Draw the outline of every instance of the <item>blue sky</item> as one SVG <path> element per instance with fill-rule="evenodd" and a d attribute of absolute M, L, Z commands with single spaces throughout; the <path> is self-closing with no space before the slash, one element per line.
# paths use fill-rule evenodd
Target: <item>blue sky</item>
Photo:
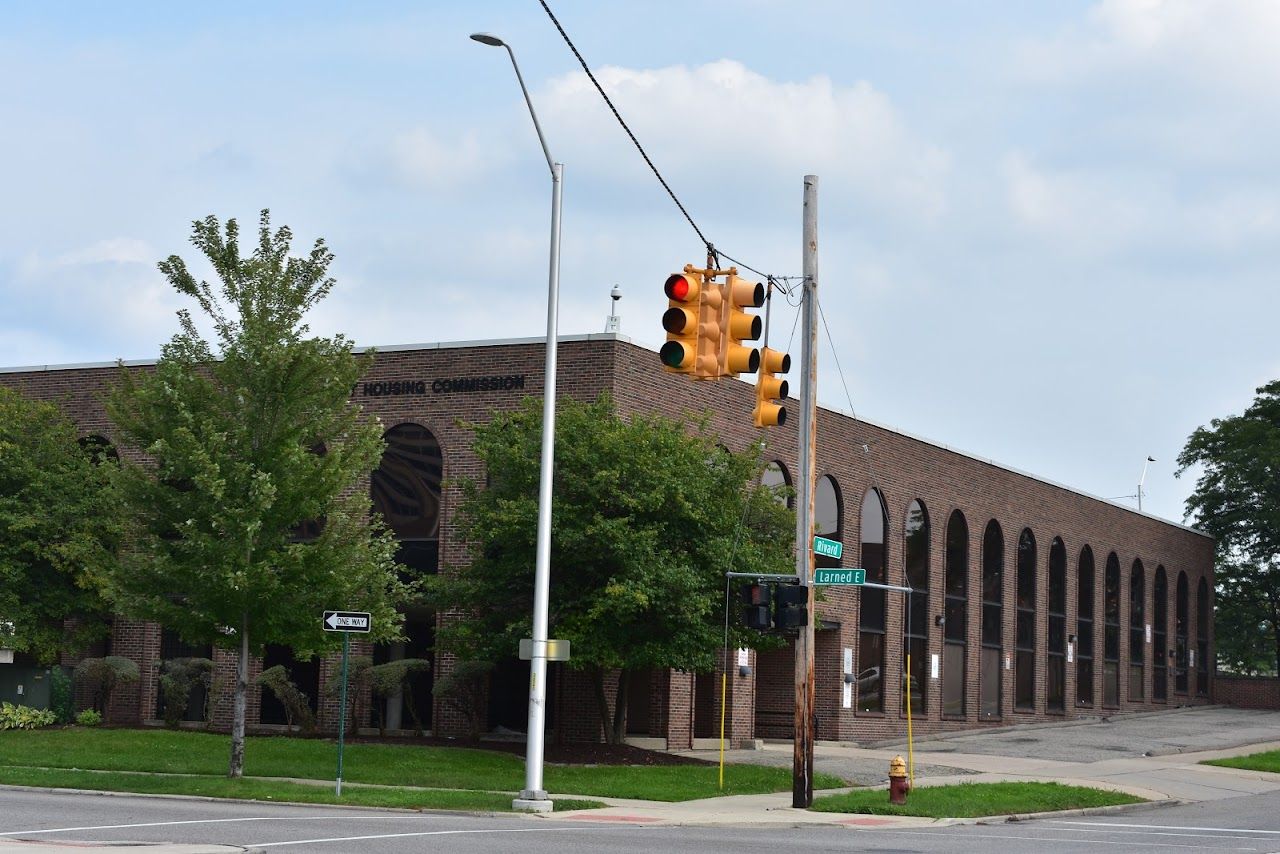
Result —
<path fill-rule="evenodd" d="M 554 1 L 552 7 L 702 231 L 722 250 L 770 274 L 799 274 L 802 175 L 820 176 L 821 300 L 830 335 L 820 350 L 820 401 L 1105 498 L 1133 494 L 1146 455 L 1153 454 L 1144 509 L 1178 521 L 1193 478 L 1173 479 L 1173 460 L 1193 428 L 1244 408 L 1259 385 L 1280 375 L 1275 336 L 1280 227 L 1280 6 L 1264 1 L 1107 0 L 1099 3 L 635 2 Z M 554 156 L 565 163 L 562 333 L 601 332 L 614 283 L 622 287 L 622 332 L 642 343 L 661 344 L 662 280 L 685 263 L 702 261 L 699 241 L 616 125 L 536 0 L 482 3 L 0 4 L 0 161 L 6 165 L 0 220 L 0 366 L 154 358 L 183 306 L 154 266 L 172 252 L 193 260 L 189 222 L 211 213 L 252 223 L 262 207 L 296 232 L 299 251 L 322 235 L 336 253 L 337 291 L 312 317 L 312 328 L 370 345 L 543 335 L 550 180 L 505 52 L 469 41 L 471 31 L 493 31 L 514 45 Z M 795 310 L 777 305 L 772 344 L 786 346 Z"/>

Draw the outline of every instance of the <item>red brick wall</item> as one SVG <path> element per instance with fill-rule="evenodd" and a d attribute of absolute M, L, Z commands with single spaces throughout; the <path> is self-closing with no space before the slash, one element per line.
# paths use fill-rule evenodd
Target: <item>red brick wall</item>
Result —
<path fill-rule="evenodd" d="M 1067 632 L 1075 635 L 1077 560 L 1082 547 L 1089 544 L 1095 557 L 1095 707 L 1087 713 L 1101 711 L 1104 577 L 1107 555 L 1114 550 L 1121 564 L 1121 711 L 1152 709 L 1152 644 L 1144 644 L 1144 700 L 1128 697 L 1128 578 L 1135 557 L 1145 565 L 1145 620 L 1153 621 L 1154 569 L 1163 565 L 1168 575 L 1169 646 L 1174 647 L 1177 578 L 1184 571 L 1189 579 L 1189 643 L 1194 647 L 1197 634 L 1195 592 L 1201 577 L 1213 588 L 1212 541 L 1203 535 L 931 443 L 833 411 L 819 410 L 816 473 L 833 477 L 842 497 L 841 532 L 846 566 L 857 565 L 861 500 L 869 488 L 878 488 L 886 502 L 887 581 L 903 584 L 903 524 L 908 505 L 918 498 L 928 511 L 930 614 L 942 613 L 946 521 L 954 509 L 962 512 L 969 526 L 969 555 L 966 714 L 962 720 L 941 719 L 941 680 L 927 679 L 928 711 L 914 722 L 919 733 L 987 725 L 978 719 L 982 538 L 988 520 L 998 520 L 1005 540 L 1003 654 L 1014 654 L 1016 549 L 1020 531 L 1030 528 L 1037 542 L 1036 712 L 1013 712 L 1014 671 L 1003 671 L 1002 724 L 1045 718 L 1048 559 L 1053 538 L 1062 537 L 1067 553 Z M 469 554 L 456 535 L 453 513 L 459 498 L 458 479 L 483 477 L 467 427 L 542 391 L 543 343 L 388 349 L 377 354 L 366 382 L 523 375 L 522 390 L 365 397 L 361 381 L 354 399 L 388 428 L 409 421 L 426 427 L 439 439 L 444 461 L 440 557 L 442 571 L 466 566 Z M 766 458 L 779 460 L 792 477 L 796 473 L 798 404 L 792 399 L 788 425 L 760 432 L 751 425 L 752 386 L 733 380 L 700 383 L 661 371 L 655 352 L 603 334 L 560 343 L 558 380 L 560 395 L 589 399 L 609 389 L 623 412 L 709 413 L 711 427 L 734 449 L 765 440 Z M 902 605 L 898 594 L 887 596 L 884 714 L 860 714 L 841 708 L 841 649 L 858 647 L 859 594 L 855 588 L 829 588 L 818 615 L 832 627 L 818 633 L 815 670 L 818 738 L 856 741 L 898 736 L 905 728 L 900 689 Z M 98 433 L 115 440 L 100 401 L 117 367 L 0 372 L 0 381 L 31 396 L 59 402 L 85 434 Z M 771 666 L 771 655 L 754 658 L 754 674 L 744 681 L 734 675 L 732 729 L 734 740 L 763 732 L 754 709 L 792 709 L 790 668 Z M 688 744 L 694 729 L 694 684 L 691 674 L 670 673 L 650 732 L 665 734 L 673 748 Z M 576 678 L 566 674 L 559 720 L 566 736 L 598 737 L 594 699 Z M 465 728 L 460 716 L 436 700 L 436 733 L 461 735 Z M 1191 695 L 1175 693 L 1171 669 L 1168 706 L 1207 701 L 1195 696 L 1196 673 L 1187 675 Z M 1066 717 L 1076 716 L 1075 664 L 1067 664 Z M 134 701 L 132 714 L 154 702 L 154 683 L 145 681 Z M 943 654 L 941 630 L 929 621 L 928 653 Z M 451 662 L 443 657 L 436 662 L 436 675 L 447 672 Z M 226 657 L 219 656 L 219 675 L 228 676 Z M 575 710 L 591 708 L 590 718 Z"/>
<path fill-rule="evenodd" d="M 1280 708 L 1280 677 L 1252 677 L 1223 674 L 1218 673 L 1213 681 L 1213 697 L 1215 702 L 1242 708 L 1275 710 Z"/>

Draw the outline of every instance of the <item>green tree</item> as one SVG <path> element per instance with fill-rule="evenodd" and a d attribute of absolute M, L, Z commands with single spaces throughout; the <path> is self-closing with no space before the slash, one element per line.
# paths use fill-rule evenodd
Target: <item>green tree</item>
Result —
<path fill-rule="evenodd" d="M 592 675 L 606 739 L 619 742 L 625 733 L 628 673 L 658 667 L 702 672 L 713 667 L 724 641 L 725 571 L 787 573 L 792 570 L 794 518 L 771 489 L 760 486 L 758 449 L 733 454 L 719 446 L 705 423 L 690 424 L 654 415 L 619 416 L 607 396 L 592 403 L 560 401 L 557 418 L 552 533 L 550 618 L 551 636 L 571 641 L 570 667 Z M 429 597 L 437 608 L 458 611 L 462 616 L 441 628 L 436 642 L 466 661 L 496 662 L 515 654 L 519 639 L 530 636 L 542 419 L 540 401 L 528 398 L 519 409 L 475 426 L 474 449 L 489 473 L 487 486 L 473 480 L 461 481 L 460 531 L 472 546 L 471 564 L 430 580 Z M 765 638 L 740 628 L 731 618 L 731 644 L 759 646 Z M 622 673 L 612 716 L 606 698 L 605 677 L 616 670 Z"/>
<path fill-rule="evenodd" d="M 288 644 L 303 656 L 333 645 L 319 625 L 323 609 L 353 608 L 372 612 L 375 640 L 398 636 L 401 619 L 395 608 L 407 595 L 394 562 L 394 544 L 382 525 L 370 520 L 369 492 L 358 485 L 378 464 L 383 448 L 380 427 L 348 399 L 366 364 L 343 337 L 313 338 L 301 319 L 335 284 L 326 274 L 333 255 L 319 239 L 306 257 L 289 257 L 290 230 L 272 231 L 267 211 L 262 212 L 257 247 L 250 257 L 241 257 L 237 222 L 209 217 L 194 224 L 192 241 L 206 256 L 221 283 L 218 289 L 192 276 L 176 255 L 158 265 L 176 290 L 195 299 L 216 333 L 217 351 L 203 339 L 188 311 L 179 312 L 180 331 L 166 344 L 154 371 L 123 374 L 107 408 L 125 438 L 149 457 L 146 464 L 123 464 L 118 477 L 121 495 L 136 523 L 133 545 L 106 579 L 107 591 L 123 612 L 175 626 L 186 641 L 238 649 L 229 776 L 242 775 L 248 658 L 267 643 Z"/>
<path fill-rule="evenodd" d="M 119 532 L 119 517 L 109 493 L 108 473 L 115 463 L 94 453 L 96 446 L 80 446 L 75 426 L 51 403 L 32 401 L 7 388 L 0 388 L 0 623 L 0 646 L 30 652 L 42 663 L 54 663 L 66 643 L 76 647 L 104 632 L 109 611 L 92 583 L 92 569 L 106 560 Z M 63 628 L 68 617 L 76 617 L 73 633 L 67 637 Z"/>
<path fill-rule="evenodd" d="M 1246 671 L 1256 670 L 1260 657 L 1270 662 L 1272 669 L 1280 668 L 1280 379 L 1258 388 L 1256 398 L 1243 414 L 1215 420 L 1193 432 L 1178 459 L 1180 475 L 1195 464 L 1203 467 L 1194 491 L 1187 501 L 1187 516 L 1216 539 L 1216 593 L 1219 652 L 1228 654 L 1227 663 Z"/>

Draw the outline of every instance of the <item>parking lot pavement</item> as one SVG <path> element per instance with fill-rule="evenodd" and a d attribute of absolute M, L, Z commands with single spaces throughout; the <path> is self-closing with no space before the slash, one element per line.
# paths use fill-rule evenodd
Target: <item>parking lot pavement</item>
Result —
<path fill-rule="evenodd" d="M 1079 719 L 1057 723 L 1041 723 L 917 739 L 915 746 L 917 761 L 928 763 L 930 754 L 940 759 L 948 753 L 1019 757 L 1075 763 L 1088 763 L 1120 758 L 1165 755 L 1217 750 L 1280 741 L 1280 712 L 1214 706 L 1171 709 L 1157 712 Z M 905 741 L 875 744 L 882 750 L 906 749 Z"/>

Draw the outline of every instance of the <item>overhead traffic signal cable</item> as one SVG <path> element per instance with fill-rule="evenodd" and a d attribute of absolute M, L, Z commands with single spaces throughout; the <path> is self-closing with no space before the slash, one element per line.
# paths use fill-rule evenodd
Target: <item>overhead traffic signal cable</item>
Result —
<path fill-rule="evenodd" d="M 587 63 L 550 8 L 546 0 L 539 0 L 542 7 L 580 64 L 586 74 L 659 182 L 691 226 L 706 249 L 710 260 L 708 267 L 719 267 L 718 258 L 723 257 L 737 265 L 758 275 L 773 280 L 787 281 L 801 277 L 773 277 L 720 251 L 709 241 L 653 162 L 610 98 L 596 78 Z"/>

